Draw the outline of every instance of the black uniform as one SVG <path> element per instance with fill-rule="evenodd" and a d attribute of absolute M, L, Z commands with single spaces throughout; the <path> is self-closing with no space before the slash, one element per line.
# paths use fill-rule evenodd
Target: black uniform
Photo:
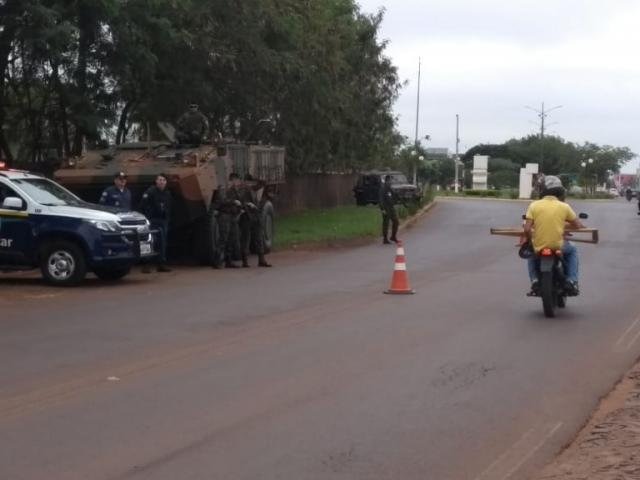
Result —
<path fill-rule="evenodd" d="M 110 206 L 119 208 L 123 210 L 130 211 L 132 206 L 131 203 L 131 192 L 126 187 L 122 190 L 119 189 L 114 185 L 106 188 L 103 192 L 100 198 L 99 203 L 102 205 Z"/>
<path fill-rule="evenodd" d="M 396 198 L 390 184 L 384 183 L 380 190 L 379 204 L 382 214 L 383 219 L 382 226 L 382 230 L 383 240 L 385 243 L 389 241 L 388 235 L 389 221 L 392 223 L 392 233 L 390 240 L 397 241 L 397 234 L 399 223 L 398 217 L 395 208 Z"/>
<path fill-rule="evenodd" d="M 170 191 L 166 188 L 162 191 L 155 186 L 151 186 L 144 194 L 141 201 L 139 209 L 149 220 L 153 229 L 159 230 L 160 251 L 159 262 L 160 266 L 166 263 L 167 242 L 172 199 Z"/>

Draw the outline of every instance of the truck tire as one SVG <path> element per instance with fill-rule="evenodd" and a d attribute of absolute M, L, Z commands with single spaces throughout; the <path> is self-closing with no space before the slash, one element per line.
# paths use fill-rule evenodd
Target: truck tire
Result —
<path fill-rule="evenodd" d="M 201 264 L 217 267 L 221 265 L 222 261 L 222 253 L 220 250 L 220 235 L 216 212 L 212 207 L 202 220 L 196 233 L 196 252 L 198 260 Z"/>
<path fill-rule="evenodd" d="M 130 266 L 125 268 L 112 269 L 102 268 L 98 268 L 94 269 L 94 273 L 99 279 L 107 281 L 115 281 L 121 279 L 130 273 Z"/>
<path fill-rule="evenodd" d="M 275 231 L 274 226 L 275 209 L 271 201 L 266 201 L 262 209 L 262 217 L 264 241 L 264 253 L 266 254 L 271 252 L 273 247 L 273 243 Z"/>
<path fill-rule="evenodd" d="M 40 266 L 43 277 L 49 283 L 56 286 L 71 286 L 76 285 L 82 281 L 86 276 L 87 270 L 85 255 L 81 247 L 71 241 L 63 240 L 53 240 L 43 245 L 40 256 Z"/>

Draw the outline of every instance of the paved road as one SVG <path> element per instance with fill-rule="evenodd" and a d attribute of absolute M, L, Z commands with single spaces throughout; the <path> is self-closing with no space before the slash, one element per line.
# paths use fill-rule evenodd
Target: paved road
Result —
<path fill-rule="evenodd" d="M 637 292 L 640 221 L 627 201 L 580 203 L 575 209 L 590 212 L 589 224 L 601 228 L 602 244 L 581 246 L 583 294 L 555 319 L 544 318 L 539 300 L 526 298 L 525 264 L 516 256 L 512 238 L 488 236 L 488 226 L 516 225 L 526 204 L 513 202 L 445 200 L 404 236 L 414 297 L 382 296 L 390 278 L 395 250 L 378 244 L 333 252 L 287 253 L 274 256 L 275 269 L 224 271 L 185 268 L 167 275 L 135 276 L 115 286 L 93 281 L 78 289 L 51 289 L 30 276 L 0 276 L 0 476 L 3 480 L 246 479 L 420 479 L 447 480 L 524 479 L 534 473 L 571 439 L 596 404 L 640 355 L 640 297 Z"/>

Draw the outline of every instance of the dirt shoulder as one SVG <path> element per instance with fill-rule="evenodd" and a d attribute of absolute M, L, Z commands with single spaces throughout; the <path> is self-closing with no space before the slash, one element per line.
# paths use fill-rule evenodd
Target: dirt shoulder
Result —
<path fill-rule="evenodd" d="M 607 480 L 640 479 L 640 363 L 638 363 L 624 378 L 608 396 L 604 398 L 590 420 L 568 447 L 534 479 L 539 480 Z"/>

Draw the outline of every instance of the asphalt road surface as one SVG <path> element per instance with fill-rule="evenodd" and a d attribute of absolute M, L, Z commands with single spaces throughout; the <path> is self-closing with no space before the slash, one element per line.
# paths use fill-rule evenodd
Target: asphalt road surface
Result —
<path fill-rule="evenodd" d="M 276 268 L 227 271 L 185 267 L 168 274 L 136 275 L 112 285 L 92 279 L 76 290 L 45 287 L 35 275 L 0 275 L 0 478 L 4 480 L 167 480 L 344 479 L 521 480 L 534 474 L 572 439 L 596 405 L 640 355 L 640 297 L 638 293 L 640 225 L 634 206 L 623 200 L 574 203 L 575 210 L 589 212 L 587 224 L 601 229 L 600 245 L 580 245 L 582 294 L 554 319 L 544 318 L 540 300 L 525 297 L 528 284 L 524 262 L 517 257 L 513 238 L 489 236 L 489 227 L 518 225 L 526 204 L 517 202 L 444 200 L 404 235 L 413 296 L 386 296 L 396 249 L 378 244 L 334 251 L 288 252 L 270 257 Z"/>

